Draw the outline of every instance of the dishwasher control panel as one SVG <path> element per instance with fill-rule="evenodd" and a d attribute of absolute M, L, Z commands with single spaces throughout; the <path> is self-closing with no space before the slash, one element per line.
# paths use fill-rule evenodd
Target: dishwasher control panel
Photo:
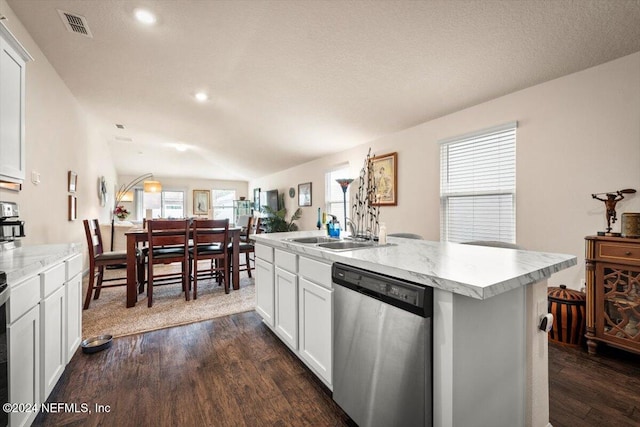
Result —
<path fill-rule="evenodd" d="M 390 277 L 377 273 L 337 263 L 333 264 L 333 282 L 351 289 L 378 299 L 386 301 L 401 308 L 414 307 L 410 311 L 423 315 L 428 315 L 432 312 L 433 298 L 433 290 L 432 288 Z"/>

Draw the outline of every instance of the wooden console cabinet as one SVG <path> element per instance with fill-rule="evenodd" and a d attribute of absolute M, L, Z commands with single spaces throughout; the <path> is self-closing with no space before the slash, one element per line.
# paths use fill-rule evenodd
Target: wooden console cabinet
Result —
<path fill-rule="evenodd" d="M 586 252 L 585 256 L 586 266 L 586 335 L 589 354 L 596 354 L 598 343 L 603 343 L 629 351 L 640 354 L 640 239 L 636 239 L 616 237 L 588 236 L 586 240 Z"/>

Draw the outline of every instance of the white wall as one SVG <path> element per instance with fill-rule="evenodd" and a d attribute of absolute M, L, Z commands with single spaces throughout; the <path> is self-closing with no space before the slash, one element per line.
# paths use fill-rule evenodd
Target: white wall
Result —
<path fill-rule="evenodd" d="M 113 183 L 116 173 L 105 140 L 93 130 L 93 119 L 84 111 L 4 0 L 0 0 L 0 12 L 8 18 L 3 22 L 35 60 L 28 63 L 26 69 L 26 162 L 27 178 L 20 193 L 0 189 L 0 199 L 19 203 L 21 216 L 25 223 L 26 238 L 22 241 L 26 245 L 69 242 L 86 242 L 81 219 L 98 217 L 108 221 L 110 209 L 100 207 L 97 189 L 97 178 L 103 175 Z M 78 220 L 68 221 L 68 205 L 67 174 L 71 170 L 78 174 L 77 190 Z M 37 186 L 29 180 L 32 170 L 40 173 L 41 181 Z"/>
<path fill-rule="evenodd" d="M 154 179 L 160 182 L 164 190 L 170 190 L 185 191 L 186 195 L 186 216 L 193 216 L 193 190 L 210 190 L 215 189 L 236 190 L 236 196 L 249 198 L 248 191 L 248 182 L 244 181 L 224 180 L 210 180 L 194 178 L 186 178 L 164 177 L 160 174 L 154 172 Z M 135 179 L 135 176 L 121 175 L 118 179 L 117 185 L 127 184 Z M 132 202 L 124 202 L 122 203 L 133 215 L 127 219 L 134 220 L 142 218 L 135 218 L 135 209 Z"/>
<path fill-rule="evenodd" d="M 517 140 L 517 244 L 531 250 L 574 254 L 578 257 L 578 266 L 555 275 L 549 280 L 551 286 L 564 283 L 573 288 L 580 288 L 584 272 L 584 236 L 594 234 L 606 227 L 604 204 L 591 198 L 591 193 L 631 188 L 640 189 L 640 52 L 611 62 L 501 97 L 496 99 L 378 139 L 360 147 L 335 154 L 250 182 L 249 191 L 254 188 L 286 190 L 308 180 L 313 183 L 313 206 L 305 209 L 299 224 L 302 229 L 314 229 L 316 222 L 317 207 L 324 208 L 324 173 L 330 166 L 347 161 L 351 164 L 351 178 L 357 178 L 369 146 L 376 155 L 398 151 L 398 206 L 381 208 L 381 221 L 386 222 L 388 232 L 415 232 L 431 240 L 439 240 L 439 140 L 511 121 L 518 121 Z M 640 212 L 640 192 L 618 203 L 617 212 Z M 286 206 L 290 214 L 297 206 L 297 200 L 285 196 Z M 619 231 L 619 221 L 613 231 Z"/>

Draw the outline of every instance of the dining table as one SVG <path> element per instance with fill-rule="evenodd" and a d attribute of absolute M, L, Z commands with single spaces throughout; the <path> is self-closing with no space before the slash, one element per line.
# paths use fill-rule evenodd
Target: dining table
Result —
<path fill-rule="evenodd" d="M 136 261 L 137 243 L 148 241 L 148 230 L 141 228 L 134 228 L 124 233 L 126 234 L 127 273 L 126 277 L 127 299 L 126 307 L 130 308 L 136 305 L 138 293 L 138 288 L 142 290 L 142 286 L 137 282 Z M 242 227 L 229 227 L 229 234 L 232 245 L 231 261 L 231 269 L 232 287 L 235 291 L 239 289 L 239 248 L 240 238 Z"/>

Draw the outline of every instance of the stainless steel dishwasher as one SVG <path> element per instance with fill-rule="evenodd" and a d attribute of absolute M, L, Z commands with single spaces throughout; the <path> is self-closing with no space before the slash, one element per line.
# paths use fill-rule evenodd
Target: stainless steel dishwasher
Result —
<path fill-rule="evenodd" d="M 332 268 L 334 287 L 334 377 L 333 398 L 360 427 L 389 426 L 432 426 L 432 333 L 433 289 L 335 262 Z"/>

